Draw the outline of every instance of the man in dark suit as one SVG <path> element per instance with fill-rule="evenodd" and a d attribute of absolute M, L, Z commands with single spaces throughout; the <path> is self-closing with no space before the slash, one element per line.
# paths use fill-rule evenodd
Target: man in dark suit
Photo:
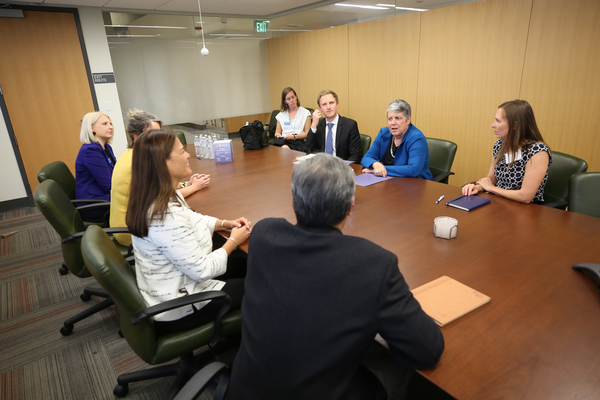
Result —
<path fill-rule="evenodd" d="M 256 223 L 250 238 L 245 294 L 242 305 L 242 343 L 233 364 L 231 379 L 226 400 L 276 400 L 401 399 L 405 396 L 411 369 L 429 369 L 438 362 L 444 348 L 443 336 L 434 321 L 426 315 L 410 291 L 399 269 L 396 255 L 363 238 L 342 235 L 342 230 L 351 212 L 355 188 L 355 173 L 341 159 L 321 153 L 295 166 L 292 179 L 292 199 L 298 223 L 293 225 L 283 219 L 269 218 Z M 378 333 L 388 342 L 389 352 L 373 340 Z"/>
<path fill-rule="evenodd" d="M 308 153 L 326 152 L 346 160 L 350 160 L 358 163 L 362 158 L 360 135 L 356 121 L 340 116 L 337 111 L 339 106 L 339 100 L 337 94 L 330 90 L 323 90 L 318 95 L 317 102 L 319 109 L 313 111 L 312 124 L 307 136 L 306 145 Z M 326 115 L 324 119 L 320 119 L 322 115 Z"/>

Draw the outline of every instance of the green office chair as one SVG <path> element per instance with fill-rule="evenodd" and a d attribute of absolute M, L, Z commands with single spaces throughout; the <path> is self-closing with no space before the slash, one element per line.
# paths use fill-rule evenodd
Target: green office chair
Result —
<path fill-rule="evenodd" d="M 38 208 L 62 239 L 62 251 L 64 259 L 60 272 L 63 275 L 70 272 L 78 277 L 83 278 L 91 276 L 84 263 L 81 253 L 80 244 L 84 229 L 84 224 L 78 211 L 69 200 L 58 184 L 51 179 L 47 179 L 38 186 L 34 193 L 34 200 Z M 70 334 L 74 328 L 74 324 L 114 304 L 106 292 L 96 288 L 85 288 L 83 294 L 79 297 L 84 301 L 88 301 L 92 295 L 107 299 L 68 319 L 67 319 L 60 331 L 65 336 Z M 130 255 L 129 249 L 119 244 L 115 240 L 112 245 L 123 254 Z M 124 233 L 129 231 L 125 228 L 104 228 L 107 232 L 116 233 Z"/>
<path fill-rule="evenodd" d="M 433 176 L 433 181 L 448 184 L 449 175 L 454 175 L 454 172 L 450 172 L 458 146 L 453 142 L 445 140 L 426 137 L 429 151 L 429 168 Z"/>
<path fill-rule="evenodd" d="M 568 211 L 589 215 L 589 216 L 600 217 L 600 172 L 590 172 L 586 173 L 579 173 L 572 175 L 569 180 L 568 197 Z"/>
<path fill-rule="evenodd" d="M 224 292 L 218 291 L 203 292 L 178 298 L 152 307 L 148 307 L 137 286 L 134 272 L 127 262 L 113 244 L 109 236 L 98 227 L 90 226 L 83 237 L 81 248 L 87 268 L 115 302 L 118 310 L 121 331 L 134 352 L 148 364 L 156 365 L 181 357 L 180 361 L 174 364 L 156 367 L 148 370 L 129 373 L 119 376 L 117 385 L 114 390 L 115 395 L 121 397 L 127 395 L 129 383 L 166 376 L 177 375 L 171 392 L 177 393 L 189 378 L 200 369 L 202 365 L 211 359 L 221 336 L 231 336 L 239 334 L 241 327 L 241 314 L 240 310 L 225 315 L 229 308 L 230 298 Z M 156 331 L 152 316 L 175 308 L 210 299 L 219 299 L 225 304 L 215 317 L 215 323 L 210 323 L 196 328 L 174 333 L 162 334 Z M 193 351 L 207 344 L 212 350 L 194 357 Z"/>
<path fill-rule="evenodd" d="M 366 154 L 369 149 L 371 145 L 372 138 L 368 135 L 362 134 L 360 134 L 361 144 L 361 148 L 362 158 Z"/>
<path fill-rule="evenodd" d="M 187 145 L 187 142 L 186 137 L 184 132 L 180 130 L 176 130 L 178 131 L 175 131 L 180 141 L 183 145 Z"/>
<path fill-rule="evenodd" d="M 564 153 L 552 151 L 552 162 L 549 168 L 547 182 L 544 191 L 544 201 L 543 205 L 548 207 L 557 208 L 565 210 L 568 204 L 569 179 L 574 174 L 588 171 L 588 165 L 586 161 L 577 157 Z"/>
<path fill-rule="evenodd" d="M 273 110 L 271 114 L 270 119 L 268 124 L 263 124 L 264 128 L 267 133 L 267 136 L 269 144 L 272 144 L 275 139 L 275 132 L 277 123 L 276 116 L 279 114 L 280 110 Z"/>
<path fill-rule="evenodd" d="M 205 366 L 190 379 L 173 400 L 196 400 L 198 397 L 212 381 L 219 377 L 218 385 L 213 396 L 213 400 L 223 400 L 229 380 L 229 369 L 226 364 L 219 362 L 214 362 Z"/>
<path fill-rule="evenodd" d="M 54 180 L 64 192 L 73 204 L 87 204 L 105 203 L 110 204 L 109 202 L 103 199 L 76 199 L 76 182 L 75 178 L 65 163 L 61 161 L 55 161 L 41 168 L 37 176 L 39 183 L 41 183 L 48 179 Z M 92 224 L 108 227 L 108 215 L 106 215 L 104 222 L 83 221 L 85 226 Z M 109 206 L 106 206 L 107 213 L 109 210 Z M 79 206 L 78 209 L 81 207 L 86 207 L 84 206 Z"/>

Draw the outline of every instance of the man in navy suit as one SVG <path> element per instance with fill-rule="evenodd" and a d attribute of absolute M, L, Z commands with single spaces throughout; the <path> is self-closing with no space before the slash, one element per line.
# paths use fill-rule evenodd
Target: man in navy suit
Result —
<path fill-rule="evenodd" d="M 339 100 L 337 94 L 331 90 L 323 90 L 318 94 L 317 102 L 319 109 L 315 110 L 313 114 L 311 128 L 308 133 L 306 141 L 307 151 L 309 153 L 325 152 L 341 158 L 345 160 L 350 160 L 358 163 L 362 158 L 360 135 L 357 123 L 351 119 L 343 117 L 338 114 Z M 326 115 L 324 119 L 320 119 L 322 115 Z"/>
<path fill-rule="evenodd" d="M 441 331 L 412 295 L 400 271 L 396 255 L 363 238 L 346 235 L 341 233 L 352 210 L 356 184 L 354 171 L 339 158 L 320 153 L 294 167 L 292 179 L 292 199 L 297 221 L 296 226 L 282 218 L 267 218 L 258 222 L 253 229 L 249 244 L 248 265 L 242 309 L 242 341 L 234 362 L 226 400 L 392 400 L 404 399 L 412 369 L 425 369 L 434 367 L 445 348 Z M 388 342 L 389 352 L 373 341 L 378 333 Z"/>

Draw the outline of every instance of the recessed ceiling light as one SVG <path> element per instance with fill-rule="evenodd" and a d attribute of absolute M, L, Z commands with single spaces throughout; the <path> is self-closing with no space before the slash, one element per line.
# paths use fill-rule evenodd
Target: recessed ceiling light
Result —
<path fill-rule="evenodd" d="M 387 8 L 383 7 L 372 6 L 364 5 L 344 4 L 342 3 L 337 3 L 334 5 L 338 6 L 353 7 L 365 9 L 385 10 L 387 10 Z"/>
<path fill-rule="evenodd" d="M 190 29 L 187 27 L 183 27 L 163 26 L 148 26 L 128 25 L 105 25 L 105 27 L 122 28 L 139 28 L 160 29 Z"/>
<path fill-rule="evenodd" d="M 396 7 L 395 5 L 391 4 L 376 4 L 379 6 L 388 7 L 402 10 L 417 11 L 423 12 L 424 11 L 429 11 L 426 9 L 413 8 L 401 7 Z"/>

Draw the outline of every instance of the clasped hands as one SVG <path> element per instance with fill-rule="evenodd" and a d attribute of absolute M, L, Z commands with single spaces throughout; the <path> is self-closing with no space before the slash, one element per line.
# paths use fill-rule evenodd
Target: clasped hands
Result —
<path fill-rule="evenodd" d="M 482 191 L 490 191 L 495 186 L 489 177 L 485 177 L 472 184 L 472 183 L 464 185 L 462 188 L 462 193 L 467 196 L 474 195 Z M 479 189 L 477 185 L 481 186 L 481 190 Z"/>
<path fill-rule="evenodd" d="M 231 230 L 230 237 L 232 237 L 238 245 L 248 240 L 252 229 L 251 224 L 244 216 L 235 220 L 228 220 L 224 223 L 224 227 Z"/>

